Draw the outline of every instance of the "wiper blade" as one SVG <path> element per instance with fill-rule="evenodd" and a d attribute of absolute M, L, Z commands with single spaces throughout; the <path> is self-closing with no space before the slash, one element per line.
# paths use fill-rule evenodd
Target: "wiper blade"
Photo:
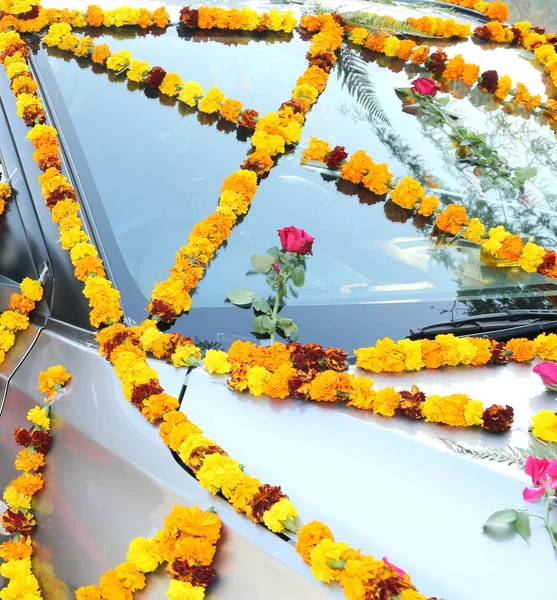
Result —
<path fill-rule="evenodd" d="M 452 333 L 457 336 L 463 336 L 478 337 L 487 336 L 497 340 L 504 340 L 513 337 L 526 337 L 557 329 L 557 310 L 547 310 L 517 309 L 499 313 L 475 315 L 467 317 L 454 319 L 437 323 L 421 328 L 411 329 L 408 338 L 413 340 L 421 338 L 433 339 L 436 335 Z"/>

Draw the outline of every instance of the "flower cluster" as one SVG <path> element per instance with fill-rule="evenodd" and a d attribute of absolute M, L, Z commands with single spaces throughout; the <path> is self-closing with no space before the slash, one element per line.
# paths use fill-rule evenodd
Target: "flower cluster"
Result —
<path fill-rule="evenodd" d="M 258 112 L 251 109 L 244 109 L 241 102 L 226 97 L 219 88 L 213 87 L 206 92 L 198 82 L 192 80 L 184 82 L 177 72 L 167 72 L 160 66 L 151 67 L 147 62 L 134 59 L 126 49 L 112 54 L 107 44 L 95 45 L 90 36 L 79 37 L 73 34 L 71 26 L 66 23 L 60 23 L 51 26 L 43 41 L 46 45 L 68 51 L 79 57 L 89 57 L 94 63 L 104 65 L 111 71 L 121 72 L 125 71 L 128 80 L 145 86 L 151 89 L 158 89 L 160 93 L 177 100 L 192 108 L 196 108 L 202 113 L 220 116 L 224 120 L 253 130 L 258 117 Z"/>
<path fill-rule="evenodd" d="M 264 524 L 273 531 L 279 532 L 287 528 L 295 531 L 294 520 L 298 513 L 287 496 L 282 493 L 280 487 L 263 484 L 255 478 L 244 473 L 238 462 L 233 459 L 215 442 L 203 436 L 203 432 L 180 411 L 178 400 L 164 391 L 160 384 L 157 372 L 148 365 L 144 348 L 157 343 L 156 323 L 152 320 L 147 320 L 132 329 L 118 323 L 108 327 L 98 333 L 99 350 L 113 365 L 122 385 L 124 396 L 139 409 L 145 418 L 152 422 L 158 422 L 160 435 L 165 444 L 179 455 L 183 462 L 191 469 L 202 486 L 214 494 L 221 493 L 238 512 L 245 514 L 255 522 Z M 190 343 L 179 346 L 172 355 L 180 354 L 180 360 L 200 359 L 199 349 Z M 153 334 L 156 341 L 151 341 Z"/>
<path fill-rule="evenodd" d="M 427 15 L 419 18 L 410 17 L 406 19 L 406 23 L 410 24 L 416 29 L 418 29 L 428 35 L 447 38 L 467 38 L 471 36 L 472 31 L 469 25 L 456 22 L 453 18 L 445 19 Z"/>
<path fill-rule="evenodd" d="M 8 508 L 0 517 L 0 523 L 11 539 L 0 544 L 0 557 L 4 563 L 0 567 L 0 574 L 10 581 L 0 594 L 3 599 L 7 600 L 23 598 L 30 600 L 38 600 L 42 598 L 38 582 L 32 571 L 31 558 L 33 551 L 31 535 L 36 523 L 31 507 L 32 498 L 45 484 L 40 470 L 45 464 L 45 456 L 51 445 L 51 438 L 50 406 L 43 407 L 37 406 L 28 411 L 27 418 L 33 426 L 28 430 L 18 426 L 13 433 L 17 444 L 22 447 L 15 460 L 15 468 L 22 473 L 5 488 L 3 496 Z"/>
<path fill-rule="evenodd" d="M 221 534 L 221 521 L 214 512 L 206 512 L 195 506 L 189 507 L 175 506 L 164 522 L 164 527 L 151 538 L 139 537 L 133 539 L 130 543 L 125 561 L 102 575 L 98 584 L 78 588 L 75 593 L 76 600 L 133 599 L 133 593 L 146 587 L 146 573 L 154 572 L 161 564 L 166 563 L 166 572 L 171 580 L 166 593 L 170 600 L 203 600 L 206 589 L 216 576 L 216 570 L 211 566 L 216 550 L 216 546 Z"/>
<path fill-rule="evenodd" d="M 320 15 L 316 17 L 302 17 L 302 26 L 314 34 L 309 53 L 310 66 L 298 80 L 290 100 L 282 104 L 277 112 L 272 112 L 257 120 L 252 138 L 253 149 L 239 169 L 226 178 L 221 188 L 221 194 L 216 212 L 197 223 L 189 235 L 187 244 L 178 250 L 169 278 L 155 285 L 148 309 L 152 319 L 172 322 L 181 314 L 188 311 L 191 305 L 191 294 L 202 278 L 209 263 L 220 247 L 228 238 L 238 219 L 247 212 L 258 187 L 260 178 L 271 170 L 279 156 L 290 146 L 299 141 L 307 113 L 325 87 L 329 72 L 336 61 L 336 51 L 341 47 L 343 30 L 332 15 Z M 224 100 L 213 97 L 209 98 L 212 106 Z M 242 120 L 248 120 L 244 111 Z"/>
<path fill-rule="evenodd" d="M 266 31 L 291 33 L 297 25 L 297 21 L 291 11 L 281 12 L 273 8 L 267 13 L 261 13 L 246 7 L 239 9 L 229 9 L 205 6 L 196 9 L 186 5 L 180 12 L 180 22 L 188 28 L 213 29 L 240 31 L 257 31 L 262 32 Z"/>
<path fill-rule="evenodd" d="M 302 527 L 299 531 L 296 551 L 310 568 L 315 578 L 319 581 L 329 584 L 336 582 L 343 588 L 345 596 L 351 600 L 377 599 L 386 600 L 428 600 L 417 591 L 408 574 L 398 567 L 389 562 L 387 558 L 377 559 L 351 547 L 345 542 L 335 542 L 332 532 L 324 523 L 313 521 Z"/>
<path fill-rule="evenodd" d="M 434 340 L 425 339 L 415 340 L 403 339 L 396 342 L 387 337 L 379 341 L 373 346 L 354 350 L 357 357 L 356 364 L 359 368 L 376 373 L 393 373 L 469 365 L 478 366 L 489 364 L 502 365 L 509 360 L 522 363 L 531 361 L 535 358 L 557 361 L 557 334 L 548 334 L 542 333 L 533 340 L 522 338 L 514 338 L 505 343 L 486 338 L 468 337 L 456 337 L 452 334 L 441 334 L 436 336 Z"/>
<path fill-rule="evenodd" d="M 493 20 L 505 22 L 509 19 L 509 8 L 507 4 L 499 1 L 491 2 L 486 2 L 482 0 L 447 0 L 448 3 L 476 10 Z"/>
<path fill-rule="evenodd" d="M 15 336 L 18 331 L 26 330 L 29 326 L 29 314 L 35 307 L 36 303 L 42 299 L 43 293 L 42 285 L 37 281 L 26 278 L 20 283 L 20 293 L 13 293 L 10 298 L 9 303 L 9 309 L 0 315 L 0 365 L 4 362 L 6 354 L 12 347 L 15 343 Z"/>
<path fill-rule="evenodd" d="M 48 402 L 52 401 L 58 391 L 64 387 L 67 382 L 71 379 L 71 375 L 65 369 L 62 365 L 56 365 L 48 368 L 47 370 L 40 373 L 39 378 L 38 390 L 45 395 L 45 401 Z"/>
<path fill-rule="evenodd" d="M 69 250 L 76 278 L 85 283 L 83 294 L 89 300 L 91 324 L 96 327 L 103 323 L 111 323 L 119 321 L 123 314 L 119 302 L 120 294 L 106 277 L 102 260 L 98 256 L 98 252 L 83 229 L 79 213 L 80 208 L 76 198 L 76 192 L 61 171 L 61 160 L 56 128 L 44 124 L 45 114 L 40 100 L 36 93 L 37 86 L 28 69 L 26 54 L 19 49 L 23 43 L 18 33 L 12 31 L 0 34 L 0 58 L 11 81 L 12 89 L 17 100 L 18 113 L 31 128 L 27 136 L 37 151 L 32 156 L 44 173 L 38 177 L 43 196 L 52 216 L 52 220 L 58 224 L 62 249 Z M 66 24 L 54 26 L 64 30 L 70 27 Z"/>

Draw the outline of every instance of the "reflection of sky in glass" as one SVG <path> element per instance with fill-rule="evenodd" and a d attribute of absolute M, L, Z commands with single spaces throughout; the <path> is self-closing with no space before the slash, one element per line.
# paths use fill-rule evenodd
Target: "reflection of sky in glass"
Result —
<path fill-rule="evenodd" d="M 264 292 L 262 277 L 245 277 L 250 255 L 277 243 L 276 229 L 293 224 L 316 236 L 315 255 L 311 260 L 301 303 L 320 304 L 407 300 L 419 298 L 450 299 L 460 294 L 479 296 L 505 288 L 508 296 L 518 284 L 548 283 L 546 279 L 514 270 L 492 269 L 480 263 L 478 247 L 462 244 L 449 248 L 437 248 L 405 211 L 390 203 L 379 202 L 369 205 L 369 196 L 339 193 L 336 182 L 326 181 L 318 171 L 299 165 L 303 144 L 284 158 L 262 183 L 248 214 L 219 253 L 195 295 L 194 306 L 220 306 L 227 290 L 246 286 Z M 194 223 L 214 211 L 223 179 L 238 168 L 250 146 L 216 129 L 200 125 L 196 115 L 182 116 L 176 107 L 162 106 L 158 99 L 147 99 L 142 91 L 129 92 L 126 82 L 110 82 L 106 74 L 95 75 L 86 61 L 82 65 L 51 56 L 50 60 L 75 125 L 128 268 L 146 296 L 165 275 L 178 248 L 184 244 Z M 348 153 L 364 148 L 376 162 L 387 162 L 397 179 L 408 173 L 418 178 L 431 175 L 441 187 L 443 202 L 463 201 L 472 216 L 479 216 L 490 226 L 505 224 L 510 231 L 531 233 L 547 246 L 556 247 L 557 232 L 550 216 L 555 211 L 553 164 L 557 159 L 553 134 L 533 119 L 505 115 L 501 109 L 485 103 L 488 96 L 475 92 L 448 105 L 472 131 L 487 133 L 488 141 L 514 166 L 535 166 L 539 171 L 522 196 L 517 190 L 489 190 L 483 195 L 477 178 L 457 165 L 449 139 L 442 132 L 426 127 L 417 117 L 403 113 L 394 87 L 404 87 L 421 72 L 415 67 L 364 52 L 364 64 L 376 94 L 373 116 L 361 107 L 333 71 L 327 88 L 307 118 L 302 143 L 312 135 L 346 146 Z M 196 79 L 206 88 L 216 84 L 228 95 L 265 114 L 287 100 L 296 79 L 304 70 L 307 45 L 294 33 L 291 42 L 269 44 L 229 35 L 240 44 L 231 47 L 206 38 L 180 39 L 172 28 L 164 36 L 127 39 L 97 38 L 96 43 L 108 42 L 113 52 L 127 47 L 134 57 L 179 73 L 185 79 Z M 467 61 L 480 63 L 482 70 L 496 67 L 527 84 L 534 93 L 545 93 L 541 76 L 519 50 L 487 49 L 470 41 L 445 48 L 450 57 L 461 51 Z M 358 191 L 343 186 L 342 190 L 353 194 Z M 456 94 L 459 84 L 451 84 Z"/>

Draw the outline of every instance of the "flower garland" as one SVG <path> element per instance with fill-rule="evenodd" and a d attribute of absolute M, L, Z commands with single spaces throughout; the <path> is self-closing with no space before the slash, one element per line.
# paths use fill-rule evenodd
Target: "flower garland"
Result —
<path fill-rule="evenodd" d="M 91 308 L 90 321 L 94 327 L 119 321 L 123 315 L 120 305 L 120 293 L 112 286 L 112 282 L 106 277 L 103 261 L 98 256 L 98 252 L 83 229 L 79 215 L 80 207 L 76 199 L 76 192 L 61 171 L 61 158 L 56 129 L 45 124 L 46 117 L 42 103 L 37 94 L 38 85 L 29 70 L 27 62 L 30 51 L 17 32 L 12 31 L 0 34 L 0 59 L 11 82 L 11 87 L 16 99 L 17 113 L 31 129 L 27 136 L 36 149 L 33 158 L 44 173 L 38 177 L 43 196 L 52 216 L 52 220 L 58 224 L 62 248 L 70 252 L 76 278 L 84 283 L 83 295 L 88 299 Z"/>
<path fill-rule="evenodd" d="M 42 299 L 43 293 L 41 282 L 25 278 L 20 285 L 20 293 L 13 293 L 10 298 L 9 303 L 9 309 L 0 315 L 0 365 L 4 362 L 7 352 L 14 346 L 17 332 L 25 330 L 29 327 L 29 320 L 28 315 L 35 307 L 36 303 Z"/>
<path fill-rule="evenodd" d="M 417 214 L 428 218 L 437 213 L 435 224 L 437 230 L 441 233 L 453 236 L 460 235 L 465 239 L 480 246 L 483 251 L 517 266 L 529 273 L 538 273 L 550 279 L 557 279 L 557 253 L 552 250 L 547 250 L 531 241 L 523 242 L 520 234 L 511 234 L 501 225 L 489 229 L 486 235 L 486 227 L 477 217 L 469 218 L 464 206 L 457 203 L 448 205 L 441 211 L 439 198 L 432 196 L 427 196 L 425 190 L 419 182 L 408 176 L 403 177 L 396 185 L 386 163 L 376 164 L 364 151 L 359 150 L 340 166 L 340 178 L 357 185 L 362 185 L 374 194 L 382 196 L 388 193 L 391 201 L 404 209 L 415 210 Z M 302 162 L 315 161 L 326 163 L 333 151 L 327 143 L 317 138 L 310 138 L 308 145 L 302 156 Z"/>
<path fill-rule="evenodd" d="M 4 214 L 6 202 L 11 196 L 12 192 L 11 186 L 7 183 L 2 182 L 0 185 L 0 215 Z"/>
<path fill-rule="evenodd" d="M 151 67 L 147 62 L 134 59 L 126 49 L 112 54 L 107 44 L 95 45 L 91 36 L 79 37 L 73 34 L 71 26 L 65 23 L 51 25 L 43 41 L 44 45 L 72 52 L 75 56 L 91 58 L 94 63 L 106 66 L 110 70 L 120 73 L 125 71 L 129 80 L 146 86 L 170 97 L 176 97 L 181 102 L 192 108 L 196 108 L 202 113 L 219 115 L 226 121 L 250 129 L 254 128 L 259 116 L 258 112 L 252 109 L 243 109 L 242 103 L 233 99 L 227 99 L 218 87 L 213 87 L 204 95 L 204 90 L 197 81 L 184 82 L 177 73 L 167 72 L 160 66 Z"/>
<path fill-rule="evenodd" d="M 15 468 L 22 473 L 5 488 L 3 496 L 8 508 L 0 517 L 0 522 L 11 538 L 0 545 L 0 558 L 4 561 L 0 568 L 0 574 L 10 581 L 0 593 L 2 600 L 25 598 L 31 600 L 39 600 L 41 596 L 38 582 L 31 569 L 31 558 L 33 551 L 31 534 L 37 523 L 31 509 L 31 502 L 34 495 L 44 487 L 44 480 L 40 471 L 45 464 L 45 455 L 51 446 L 52 438 L 50 431 L 50 403 L 52 389 L 48 389 L 49 397 L 45 398 L 46 407 L 35 406 L 28 412 L 27 419 L 33 424 L 29 430 L 17 426 L 13 433 L 17 444 L 22 447 L 15 461 Z M 41 373 L 40 378 L 45 374 Z"/>
<path fill-rule="evenodd" d="M 459 23 L 452 18 L 448 19 L 444 19 L 437 17 L 427 15 L 419 18 L 408 17 L 405 22 L 428 35 L 450 39 L 453 38 L 467 38 L 472 35 L 472 31 L 470 25 Z"/>
<path fill-rule="evenodd" d="M 191 293 L 204 275 L 207 266 L 219 248 L 228 238 L 238 218 L 246 213 L 259 185 L 260 178 L 271 170 L 279 156 L 285 152 L 286 147 L 299 141 L 306 114 L 325 88 L 331 69 L 337 60 L 336 53 L 342 44 L 342 28 L 331 14 L 317 16 L 302 17 L 301 25 L 314 35 L 309 50 L 309 67 L 298 79 L 290 101 L 283 103 L 277 113 L 272 112 L 257 121 L 252 139 L 254 150 L 246 159 L 239 170 L 233 173 L 224 181 L 216 212 L 197 223 L 188 238 L 188 244 L 179 249 L 169 278 L 155 286 L 148 309 L 152 318 L 166 322 L 173 322 L 181 313 L 189 311 L 191 304 Z"/>
<path fill-rule="evenodd" d="M 203 600 L 206 589 L 217 574 L 212 565 L 222 526 L 220 519 L 214 512 L 206 512 L 195 506 L 189 507 L 175 506 L 164 522 L 164 527 L 151 538 L 140 537 L 133 539 L 130 543 L 125 562 L 106 572 L 100 578 L 99 585 L 92 585 L 78 588 L 75 594 L 76 600 L 96 600 L 118 598 L 125 598 L 132 600 L 134 592 L 145 588 L 147 584 L 145 574 L 155 571 L 161 563 L 167 563 L 166 572 L 170 578 L 170 583 L 166 594 L 170 600 Z"/>
<path fill-rule="evenodd" d="M 12 0 L 9 6 L 7 2 L 3 10 L 4 14 L 0 20 L 0 31 L 6 31 L 9 27 L 21 33 L 38 32 L 55 23 L 66 23 L 76 28 L 93 27 L 119 27 L 129 25 L 134 25 L 144 29 L 151 27 L 166 28 L 170 18 L 164 6 L 152 11 L 124 6 L 111 10 L 103 10 L 95 5 L 88 6 L 86 11 L 63 9 L 47 8 L 39 7 L 39 0 Z M 23 13 L 17 10 L 16 4 L 25 9 Z"/>
<path fill-rule="evenodd" d="M 408 574 L 388 561 L 386 557 L 379 561 L 372 556 L 364 554 L 343 542 L 336 543 L 329 527 L 322 522 L 314 521 L 302 527 L 299 532 L 296 551 L 310 568 L 315 578 L 319 581 L 329 584 L 336 582 L 342 587 L 345 595 L 349 600 L 364 599 L 405 600 L 427 600 L 425 596 L 417 591 Z"/>
<path fill-rule="evenodd" d="M 509 19 L 509 8 L 506 3 L 498 1 L 492 2 L 486 2 L 482 0 L 446 0 L 448 3 L 475 10 L 483 14 L 489 18 L 496 21 L 505 22 Z"/>
<path fill-rule="evenodd" d="M 255 31 L 262 32 L 266 31 L 291 33 L 297 25 L 297 20 L 293 15 L 292 11 L 282 12 L 272 8 L 268 13 L 260 14 L 256 11 L 246 7 L 239 9 L 228 9 L 206 6 L 195 9 L 188 5 L 182 8 L 180 12 L 180 22 L 188 28 L 205 30 L 216 29 L 236 31 Z"/>

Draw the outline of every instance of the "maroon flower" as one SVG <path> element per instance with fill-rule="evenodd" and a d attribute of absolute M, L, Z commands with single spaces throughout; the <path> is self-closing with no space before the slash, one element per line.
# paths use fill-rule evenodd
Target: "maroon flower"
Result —
<path fill-rule="evenodd" d="M 444 70 L 447 59 L 447 55 L 441 50 L 439 49 L 430 55 L 426 61 L 425 65 L 427 69 L 431 71 L 436 74 L 441 74 Z"/>
<path fill-rule="evenodd" d="M 37 18 L 39 15 L 39 5 L 35 6 L 30 10 L 24 13 L 19 14 L 17 18 L 24 20 L 29 20 Z"/>
<path fill-rule="evenodd" d="M 36 523 L 32 513 L 25 514 L 21 512 L 15 512 L 8 508 L 1 516 L 1 522 L 4 529 L 10 534 L 16 534 L 18 533 L 27 535 L 31 534 Z"/>
<path fill-rule="evenodd" d="M 555 251 L 551 250 L 547 250 L 543 258 L 543 262 L 538 268 L 538 273 L 543 274 L 541 275 L 546 275 L 553 271 L 555 267 L 557 255 Z"/>
<path fill-rule="evenodd" d="M 314 378 L 316 373 L 312 368 L 309 372 L 299 371 L 295 375 L 290 378 L 288 383 L 291 396 L 295 398 L 305 400 L 309 398 L 309 385 Z"/>
<path fill-rule="evenodd" d="M 512 424 L 514 419 L 514 409 L 510 406 L 492 405 L 485 410 L 482 416 L 484 422 L 483 427 L 487 431 L 496 433 L 503 432 L 510 430 Z"/>
<path fill-rule="evenodd" d="M 499 78 L 498 74 L 496 70 L 489 70 L 482 73 L 479 80 L 479 84 L 481 89 L 486 92 L 493 93 L 497 90 L 498 82 Z"/>
<path fill-rule="evenodd" d="M 430 96 L 432 97 L 436 95 L 440 88 L 437 82 L 430 78 L 420 77 L 411 82 L 413 85 L 411 89 L 413 93 L 417 93 L 423 96 Z"/>
<path fill-rule="evenodd" d="M 425 394 L 419 390 L 416 386 L 412 386 L 412 391 L 401 391 L 400 394 L 401 399 L 399 405 L 395 410 L 395 415 L 405 416 L 415 420 L 419 420 L 423 418 L 422 408 L 422 404 L 425 400 Z"/>
<path fill-rule="evenodd" d="M 283 250 L 290 252 L 296 253 L 301 255 L 312 254 L 312 246 L 315 239 L 305 231 L 294 226 L 290 226 L 278 230 L 279 235 Z"/>
<path fill-rule="evenodd" d="M 258 523 L 263 519 L 263 514 L 271 508 L 275 504 L 283 498 L 287 497 L 283 494 L 280 486 L 273 486 L 266 484 L 264 484 L 259 487 L 259 491 L 251 501 L 252 513 L 254 518 Z"/>
<path fill-rule="evenodd" d="M 292 109 L 295 114 L 304 114 L 308 111 L 310 104 L 304 99 L 293 99 L 282 103 L 279 109 L 280 110 L 287 107 L 293 108 Z"/>
<path fill-rule="evenodd" d="M 329 72 L 335 64 L 334 55 L 323 51 L 321 51 L 312 56 L 309 57 L 309 66 L 316 66 L 327 72 Z"/>
<path fill-rule="evenodd" d="M 105 343 L 102 347 L 102 351 L 105 355 L 107 360 L 110 360 L 111 354 L 114 350 L 125 342 L 132 334 L 130 331 L 120 331 L 115 334 L 113 338 Z M 139 340 L 134 336 L 132 342 L 135 346 L 139 344 Z"/>
<path fill-rule="evenodd" d="M 341 146 L 336 146 L 332 151 L 328 153 L 325 160 L 326 164 L 329 169 L 338 169 L 340 166 L 348 156 L 348 153 L 345 152 L 345 148 Z"/>
<path fill-rule="evenodd" d="M 145 83 L 148 88 L 159 88 L 163 80 L 166 75 L 166 71 L 162 67 L 158 66 L 153 66 L 149 71 Z"/>
<path fill-rule="evenodd" d="M 341 26 L 344 27 L 345 23 L 343 18 L 339 13 L 333 12 L 332 15 L 333 19 Z"/>
<path fill-rule="evenodd" d="M 37 452 L 45 454 L 50 448 L 52 441 L 52 437 L 50 433 L 46 431 L 42 430 L 35 430 L 31 435 L 31 445 L 33 445 Z"/>
<path fill-rule="evenodd" d="M 346 370 L 348 368 L 348 364 L 347 360 L 348 356 L 347 352 L 346 352 L 340 348 L 327 348 L 325 351 L 324 368 L 333 370 L 339 372 Z"/>
<path fill-rule="evenodd" d="M 207 587 L 216 576 L 216 572 L 214 568 L 210 566 L 191 565 L 185 560 L 174 560 L 174 563 L 168 565 L 166 570 L 169 576 L 173 579 L 188 582 L 195 586 Z"/>
<path fill-rule="evenodd" d="M 535 26 L 531 28 L 532 31 L 541 35 L 545 34 L 546 30 L 547 29 L 537 26 Z"/>
<path fill-rule="evenodd" d="M 13 433 L 16 443 L 20 446 L 24 447 L 28 447 L 31 443 L 31 436 L 30 431 L 21 427 L 16 427 Z"/>
<path fill-rule="evenodd" d="M 255 128 L 259 115 L 258 111 L 251 109 L 246 109 L 242 112 L 239 123 L 239 126 L 244 127 L 248 129 L 252 129 Z"/>
<path fill-rule="evenodd" d="M 177 317 L 177 314 L 168 304 L 161 300 L 153 300 L 149 305 L 148 309 L 151 316 L 157 316 L 159 320 L 164 322 L 171 323 L 175 321 Z"/>
<path fill-rule="evenodd" d="M 480 26 L 475 28 L 474 33 L 476 36 L 487 40 L 491 39 L 492 34 L 490 29 L 487 26 L 483 25 L 485 26 Z"/>
<path fill-rule="evenodd" d="M 53 191 L 48 197 L 45 201 L 48 208 L 51 209 L 60 201 L 68 199 L 72 200 L 76 200 L 76 193 L 73 189 L 61 188 Z"/>
<path fill-rule="evenodd" d="M 188 27 L 193 28 L 197 28 L 199 19 L 199 10 L 186 6 L 181 9 L 180 14 L 180 21 Z"/>
<path fill-rule="evenodd" d="M 7 47 L 0 55 L 0 62 L 4 63 L 5 58 L 12 56 L 19 51 L 23 57 L 27 59 L 30 55 L 29 47 L 23 42 L 14 42 Z"/>
<path fill-rule="evenodd" d="M 492 364 L 500 365 L 507 364 L 508 358 L 504 342 L 498 342 L 495 340 L 491 340 L 492 344 L 492 356 L 489 362 Z"/>
<path fill-rule="evenodd" d="M 141 408 L 144 400 L 148 399 L 152 395 L 162 394 L 163 390 L 157 380 L 151 379 L 148 383 L 135 385 L 132 390 L 131 402 L 137 407 Z"/>
<path fill-rule="evenodd" d="M 289 344 L 287 346 L 291 353 L 291 359 L 295 368 L 299 370 L 307 371 L 311 369 L 321 370 L 325 360 L 325 352 L 319 344 L 312 344 L 302 345 L 298 342 Z"/>

